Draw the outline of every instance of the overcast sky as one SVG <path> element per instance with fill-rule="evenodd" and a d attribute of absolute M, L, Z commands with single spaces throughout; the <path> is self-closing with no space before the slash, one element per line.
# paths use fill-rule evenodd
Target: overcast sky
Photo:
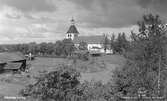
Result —
<path fill-rule="evenodd" d="M 0 0 L 0 44 L 22 43 L 33 42 L 33 41 L 38 42 L 54 42 L 57 40 L 64 38 L 65 34 L 70 26 L 70 19 L 73 17 L 76 21 L 76 25 L 81 35 L 100 35 L 104 33 L 110 34 L 115 33 L 121 32 L 125 32 L 129 34 L 131 30 L 135 31 L 137 27 L 135 25 L 137 21 L 141 19 L 142 15 L 146 13 L 151 12 L 155 14 L 159 14 L 162 20 L 165 22 L 167 21 L 167 9 L 166 11 L 167 4 L 167 0 Z"/>

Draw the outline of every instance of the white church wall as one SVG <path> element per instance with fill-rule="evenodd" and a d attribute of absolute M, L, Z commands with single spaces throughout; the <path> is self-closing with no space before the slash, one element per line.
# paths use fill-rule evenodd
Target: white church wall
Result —
<path fill-rule="evenodd" d="M 72 39 L 73 41 L 74 37 L 74 33 L 69 33 L 67 34 L 66 35 L 66 39 Z"/>
<path fill-rule="evenodd" d="M 112 54 L 113 54 L 113 50 L 112 49 L 110 50 L 111 49 L 106 49 L 106 52 L 105 52 L 103 47 L 102 44 L 88 44 L 88 47 L 87 47 L 89 51 L 96 51 L 101 53 Z M 79 44 L 75 44 L 75 47 L 78 48 L 79 46 Z M 95 48 L 94 49 L 94 47 L 95 47 Z"/>
<path fill-rule="evenodd" d="M 100 49 L 102 48 L 102 45 L 100 44 L 88 44 L 88 50 L 95 50 L 97 49 L 92 47 L 96 47 Z"/>
<path fill-rule="evenodd" d="M 106 52 L 106 54 L 113 54 L 113 50 L 111 49 L 112 50 L 107 49 Z"/>

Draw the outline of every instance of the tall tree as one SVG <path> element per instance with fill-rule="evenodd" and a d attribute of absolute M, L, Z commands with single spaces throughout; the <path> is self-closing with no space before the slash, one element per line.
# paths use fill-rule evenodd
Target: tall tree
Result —
<path fill-rule="evenodd" d="M 167 69 L 166 71 L 165 66 L 167 63 L 166 59 L 167 59 L 166 55 L 167 51 L 166 47 L 167 41 L 166 32 L 164 28 L 161 26 L 163 26 L 162 22 L 159 18 L 158 16 L 154 16 L 151 14 L 148 15 L 144 15 L 142 21 L 138 23 L 139 29 L 139 33 L 135 35 L 134 32 L 133 35 L 135 36 L 135 40 L 133 40 L 133 48 L 130 55 L 127 60 L 128 60 L 126 65 L 120 70 L 115 72 L 115 82 L 118 87 L 117 92 L 121 92 L 125 95 L 133 95 L 137 94 L 138 89 L 142 87 L 143 87 L 147 90 L 147 94 L 151 96 L 153 96 L 157 95 L 159 73 L 161 73 L 161 87 L 160 85 L 161 91 L 161 96 L 165 87 L 166 78 L 167 74 Z"/>
<path fill-rule="evenodd" d="M 109 40 L 107 36 L 107 35 L 104 34 L 104 38 L 103 43 L 104 51 L 106 52 L 107 49 L 109 44 Z"/>
<path fill-rule="evenodd" d="M 42 55 L 45 55 L 47 52 L 48 48 L 47 47 L 47 43 L 45 42 L 43 42 L 39 44 L 40 48 L 40 53 L 41 51 Z"/>
<path fill-rule="evenodd" d="M 75 49 L 74 43 L 73 43 L 71 39 L 65 39 L 61 42 L 63 42 L 63 50 L 62 50 L 64 55 L 67 56 L 72 54 L 72 53 Z"/>
<path fill-rule="evenodd" d="M 114 53 L 115 48 L 114 50 L 115 44 L 115 34 L 112 34 L 111 38 L 110 39 L 110 50 L 113 50 Z"/>
<path fill-rule="evenodd" d="M 121 50 L 124 55 L 126 51 L 127 52 L 129 50 L 130 46 L 130 42 L 128 41 L 126 36 L 124 32 L 123 32 L 121 36 L 121 38 L 122 44 L 121 42 L 122 46 L 121 44 Z"/>
<path fill-rule="evenodd" d="M 126 52 L 126 50 L 127 52 L 130 46 L 129 42 L 126 37 L 125 33 L 123 32 L 124 33 L 119 33 L 117 38 L 115 42 L 114 43 L 114 51 L 120 53 L 121 54 Z"/>
<path fill-rule="evenodd" d="M 63 45 L 62 41 L 56 41 L 55 48 L 55 53 L 58 57 L 59 56 L 62 54 L 63 47 Z"/>
<path fill-rule="evenodd" d="M 122 52 L 122 45 L 123 43 L 122 39 L 121 35 L 122 37 L 121 33 L 119 33 L 116 40 L 115 45 L 115 51 L 121 54 Z"/>

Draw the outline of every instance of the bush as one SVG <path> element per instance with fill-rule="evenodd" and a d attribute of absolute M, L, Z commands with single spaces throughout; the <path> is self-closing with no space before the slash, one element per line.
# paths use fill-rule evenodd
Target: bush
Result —
<path fill-rule="evenodd" d="M 113 98 L 111 91 L 112 93 L 112 90 L 110 86 L 110 84 L 103 84 L 100 82 L 96 82 L 90 81 L 92 82 L 86 82 L 85 80 L 85 82 L 81 84 L 78 88 L 80 92 L 82 92 L 81 101 L 112 101 L 112 97 Z"/>
<path fill-rule="evenodd" d="M 63 65 L 61 65 L 61 66 L 56 69 L 58 70 L 48 73 L 41 77 L 39 77 L 36 83 L 32 85 L 29 85 L 19 93 L 24 96 L 30 96 L 34 98 L 38 99 L 42 101 L 48 101 L 52 100 L 61 101 L 75 101 L 71 99 L 74 99 L 77 95 L 75 89 L 80 83 L 78 79 L 78 78 L 80 75 L 76 70 L 67 66 Z"/>
<path fill-rule="evenodd" d="M 89 53 L 87 52 L 80 52 L 82 53 L 78 53 L 78 59 L 80 59 L 84 61 L 90 60 L 89 59 Z"/>
<path fill-rule="evenodd" d="M 105 84 L 105 85 L 100 82 L 85 82 L 81 84 L 78 78 L 79 76 L 80 78 L 80 73 L 79 73 L 72 67 L 71 67 L 64 65 L 60 65 L 56 70 L 48 73 L 46 72 L 43 73 L 43 75 L 37 78 L 37 82 L 35 84 L 31 84 L 25 87 L 25 89 L 21 90 L 20 93 L 21 95 L 31 99 L 35 99 L 39 101 L 53 101 L 51 100 L 58 101 L 115 101 L 110 98 L 113 98 L 112 93 L 113 92 L 111 88 L 110 84 Z"/>
<path fill-rule="evenodd" d="M 84 61 L 88 61 L 89 59 L 89 52 L 86 50 L 78 50 L 80 51 L 75 51 L 72 56 L 69 57 L 69 59 L 79 59 Z"/>

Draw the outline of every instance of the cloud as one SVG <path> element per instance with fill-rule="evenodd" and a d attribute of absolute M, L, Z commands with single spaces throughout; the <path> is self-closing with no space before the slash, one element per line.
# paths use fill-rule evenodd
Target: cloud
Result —
<path fill-rule="evenodd" d="M 35 20 L 36 18 L 29 14 L 24 14 L 24 17 L 30 20 Z"/>
<path fill-rule="evenodd" d="M 60 32 L 55 32 L 58 31 L 54 28 L 56 28 L 54 25 L 56 25 L 57 26 L 56 20 L 49 17 L 45 17 L 49 14 L 50 15 L 54 14 L 53 12 L 52 14 L 43 12 L 44 13 L 24 13 L 19 10 L 9 6 L 4 6 L 4 8 L 0 10 L 0 38 L 1 36 L 0 44 L 4 44 L 19 43 L 25 43 L 34 41 L 37 42 L 54 42 L 57 40 L 62 38 Z M 50 28 L 50 24 L 54 26 L 51 26 Z"/>
<path fill-rule="evenodd" d="M 130 2 L 133 0 L 72 0 L 73 4 L 74 2 L 78 8 L 79 9 L 85 10 L 84 14 L 89 16 L 83 16 L 79 17 L 84 23 L 84 21 L 88 24 L 86 25 L 90 25 L 90 27 L 119 27 L 130 26 L 136 24 L 136 23 L 142 14 L 143 12 L 142 8 L 141 8 L 138 6 L 134 5 L 134 2 Z"/>
<path fill-rule="evenodd" d="M 56 10 L 55 7 L 56 9 L 55 5 L 53 5 L 51 1 L 47 0 L 0 0 L 1 5 L 4 4 L 18 9 L 24 12 L 39 11 L 37 12 L 41 11 L 45 11 L 49 12 L 47 11 L 51 12 Z"/>
<path fill-rule="evenodd" d="M 20 19 L 22 17 L 18 15 L 14 15 L 6 14 L 6 18 L 7 17 L 11 19 Z"/>
<path fill-rule="evenodd" d="M 73 16 L 76 21 L 76 25 L 81 35 L 100 35 L 104 33 L 110 34 L 113 33 L 124 32 L 128 33 L 132 30 L 138 29 L 134 26 L 138 20 L 140 20 L 142 16 L 145 12 L 147 8 L 151 8 L 151 10 L 159 14 L 161 18 L 162 15 L 167 15 L 165 5 L 167 5 L 165 0 L 154 0 L 154 3 L 150 0 L 0 0 L 0 36 L 2 39 L 0 43 L 8 43 L 29 42 L 33 41 L 38 42 L 46 42 L 59 40 L 65 37 L 66 32 L 70 25 L 70 20 Z M 167 17 L 163 17 L 166 18 L 167 22 Z"/>
<path fill-rule="evenodd" d="M 72 0 L 70 1 L 77 5 L 76 6 L 79 11 L 83 13 L 84 14 L 80 14 L 78 18 L 84 23 L 87 23 L 84 25 L 91 27 L 113 27 L 117 28 L 122 27 L 131 26 L 135 24 L 140 20 L 144 13 L 146 13 L 148 7 L 150 7 L 150 10 L 155 11 L 154 13 L 158 14 L 163 15 L 167 14 L 166 8 L 167 2 L 167 0 L 155 0 L 152 2 L 153 0 Z"/>
<path fill-rule="evenodd" d="M 160 15 L 160 17 L 166 24 L 167 22 L 167 12 L 166 8 L 167 4 L 167 0 L 136 0 L 136 4 L 137 4 L 141 7 L 148 10 L 148 12 L 152 12 L 151 13 Z"/>
<path fill-rule="evenodd" d="M 154 9 L 160 12 L 161 12 L 165 13 L 163 12 L 167 13 L 166 8 L 167 4 L 167 0 L 136 0 L 136 3 L 140 5 L 141 7 L 145 8 L 149 8 Z"/>

